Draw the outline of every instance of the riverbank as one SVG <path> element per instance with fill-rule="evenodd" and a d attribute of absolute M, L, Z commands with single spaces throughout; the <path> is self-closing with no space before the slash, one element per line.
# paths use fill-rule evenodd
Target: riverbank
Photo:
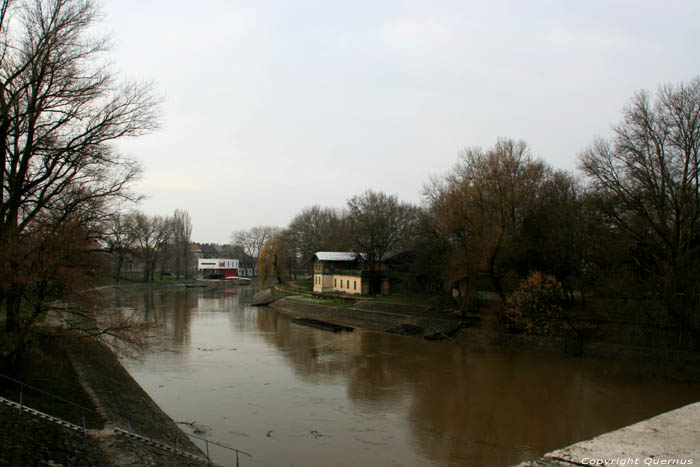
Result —
<path fill-rule="evenodd" d="M 245 286 L 250 285 L 253 281 L 247 278 L 233 279 L 194 279 L 190 279 L 177 281 L 173 280 L 169 280 L 149 282 L 124 280 L 119 283 L 113 283 L 107 284 L 101 287 L 119 290 L 154 289 L 185 288 L 196 288 L 217 289 L 235 286 Z"/>
<path fill-rule="evenodd" d="M 122 427 L 171 445 L 200 457 L 205 457 L 174 421 L 161 410 L 124 369 L 113 352 L 101 343 L 74 335 L 43 329 L 35 334 L 28 354 L 20 360 L 10 376 L 32 387 L 22 386 L 5 378 L 0 384 L 2 395 L 16 401 L 21 389 L 22 403 L 87 429 L 87 435 L 60 426 L 56 424 L 0 404 L 0 465 L 48 465 L 105 466 L 146 465 L 201 466 L 202 462 L 197 462 L 145 444 L 129 440 L 125 437 L 115 434 L 114 427 Z M 50 397 L 38 389 L 62 398 Z M 61 399 L 73 402 L 78 405 L 65 403 Z"/>
<path fill-rule="evenodd" d="M 486 312 L 459 318 L 449 311 L 416 305 L 398 304 L 367 300 L 336 306 L 317 304 L 310 300 L 301 301 L 278 294 L 275 301 L 268 305 L 276 310 L 294 317 L 306 317 L 376 331 L 385 331 L 404 324 L 423 328 L 461 321 L 461 326 L 457 332 L 449 336 L 449 340 L 485 347 L 506 348 L 555 353 L 572 357 L 589 357 L 615 361 L 651 371 L 650 377 L 692 382 L 700 381 L 700 353 L 681 349 L 669 349 L 656 346 L 642 346 L 606 341 L 588 341 L 566 337 L 549 337 L 509 333 L 501 329 L 494 314 Z"/>

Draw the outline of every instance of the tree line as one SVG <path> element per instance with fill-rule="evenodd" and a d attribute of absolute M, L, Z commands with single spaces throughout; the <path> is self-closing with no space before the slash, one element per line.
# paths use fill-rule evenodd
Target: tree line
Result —
<path fill-rule="evenodd" d="M 661 86 L 655 94 L 641 90 L 631 98 L 609 138 L 598 138 L 578 154 L 579 175 L 556 169 L 533 155 L 526 142 L 503 138 L 489 148 L 467 147 L 447 174 L 431 177 L 423 188 L 420 206 L 399 201 L 396 196 L 370 190 L 349 199 L 344 208 L 314 206 L 302 209 L 284 229 L 267 228 L 268 234 L 258 245 L 261 283 L 311 272 L 310 258 L 316 250 L 363 251 L 368 262 L 377 262 L 387 251 L 408 251 L 402 280 L 411 291 L 451 294 L 463 310 L 478 304 L 479 291 L 494 291 L 517 327 L 528 327 L 518 320 L 528 309 L 549 311 L 572 306 L 578 297 L 621 298 L 659 304 L 680 332 L 700 342 L 700 77 L 685 83 Z M 556 303 L 542 309 L 542 299 L 556 295 Z"/>
<path fill-rule="evenodd" d="M 125 214 L 117 212 L 109 216 L 102 239 L 105 251 L 111 255 L 112 268 L 112 276 L 118 282 L 123 278 L 124 266 L 128 261 L 135 261 L 141 270 L 143 282 L 152 282 L 158 272 L 162 281 L 165 274 L 174 274 L 177 279 L 191 277 L 193 270 L 193 255 L 191 245 L 192 222 L 189 213 L 183 210 L 176 210 L 172 216 L 150 216 L 138 211 Z"/>
<path fill-rule="evenodd" d="M 365 260 L 374 265 L 389 251 L 407 251 L 401 277 L 408 290 L 450 294 L 462 309 L 471 307 L 479 290 L 494 291 L 517 327 L 524 310 L 546 310 L 554 317 L 562 304 L 549 302 L 561 295 L 565 305 L 579 297 L 623 297 L 660 303 L 681 332 L 700 340 L 700 245 L 699 226 L 700 78 L 678 85 L 661 86 L 655 94 L 640 92 L 633 96 L 609 138 L 598 138 L 578 155 L 581 177 L 555 169 L 533 155 L 525 142 L 502 138 L 489 148 L 467 147 L 449 173 L 432 177 L 423 189 L 423 201 L 416 206 L 379 191 L 369 190 L 349 198 L 343 208 L 311 206 L 298 213 L 286 228 L 256 228 L 234 234 L 233 251 L 258 262 L 261 279 L 280 280 L 310 271 L 310 256 L 317 250 L 351 250 L 365 253 Z M 188 214 L 177 210 L 172 218 L 129 213 L 127 207 L 141 198 L 131 189 L 140 169 L 138 162 L 116 151 L 115 141 L 148 133 L 158 128 L 160 103 L 149 84 L 118 77 L 104 58 L 110 44 L 91 31 L 100 11 L 93 0 L 0 0 L 0 281 L 0 306 L 5 329 L 21 345 L 30 327 L 49 310 L 81 317 L 91 333 L 114 332 L 118 327 L 95 320 L 94 285 L 107 251 L 113 254 L 115 276 L 119 278 L 127 252 L 139 256 L 145 265 L 142 279 L 151 281 L 168 257 L 177 272 L 186 275 L 190 223 Z"/>

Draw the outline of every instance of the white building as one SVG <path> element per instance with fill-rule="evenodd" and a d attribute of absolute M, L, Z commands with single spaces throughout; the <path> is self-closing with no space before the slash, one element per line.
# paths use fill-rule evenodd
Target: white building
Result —
<path fill-rule="evenodd" d="M 198 261 L 197 268 L 202 274 L 204 278 L 215 279 L 223 279 L 238 276 L 239 264 L 239 259 L 211 258 L 200 258 Z"/>

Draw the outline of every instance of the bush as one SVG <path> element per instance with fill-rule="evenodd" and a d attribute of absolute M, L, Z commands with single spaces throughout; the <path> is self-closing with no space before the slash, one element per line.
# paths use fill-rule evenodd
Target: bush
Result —
<path fill-rule="evenodd" d="M 562 329 L 566 323 L 566 318 L 563 307 L 563 301 L 564 293 L 562 285 L 554 276 L 546 275 L 536 271 L 523 280 L 507 301 L 505 312 L 506 322 L 510 330 L 534 334 L 552 335 L 556 333 Z"/>

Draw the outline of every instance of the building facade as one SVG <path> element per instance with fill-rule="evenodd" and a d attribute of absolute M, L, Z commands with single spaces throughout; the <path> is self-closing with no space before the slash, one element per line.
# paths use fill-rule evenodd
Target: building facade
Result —
<path fill-rule="evenodd" d="M 317 252 L 313 258 L 314 262 L 313 291 L 321 293 L 340 292 L 355 295 L 365 295 L 369 293 L 367 281 L 365 279 L 364 283 L 367 290 L 363 293 L 363 273 L 358 254 L 353 252 Z"/>
<path fill-rule="evenodd" d="M 239 263 L 239 259 L 211 258 L 204 259 L 200 258 L 197 263 L 197 270 L 202 273 L 203 278 L 212 279 L 224 279 L 234 277 L 238 277 Z"/>
<path fill-rule="evenodd" d="M 370 274 L 361 254 L 353 252 L 316 252 L 313 257 L 313 291 L 320 293 L 342 293 L 352 295 L 370 295 Z M 389 294 L 389 282 L 385 277 L 381 277 L 381 293 Z M 386 262 L 382 261 L 377 266 L 381 276 L 386 272 Z"/>

